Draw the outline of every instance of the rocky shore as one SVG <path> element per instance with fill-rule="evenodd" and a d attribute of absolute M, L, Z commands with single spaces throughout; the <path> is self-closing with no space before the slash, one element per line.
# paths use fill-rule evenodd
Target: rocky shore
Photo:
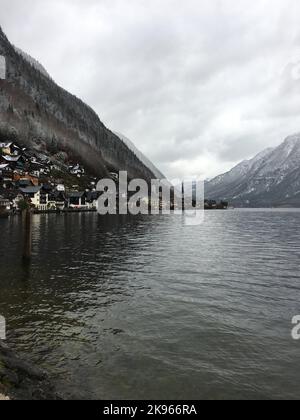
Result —
<path fill-rule="evenodd" d="M 55 390 L 47 374 L 42 370 L 30 364 L 23 360 L 8 347 L 4 342 L 0 340 L 0 400 L 4 400 L 8 399 L 15 400 L 60 400 L 62 399 Z"/>

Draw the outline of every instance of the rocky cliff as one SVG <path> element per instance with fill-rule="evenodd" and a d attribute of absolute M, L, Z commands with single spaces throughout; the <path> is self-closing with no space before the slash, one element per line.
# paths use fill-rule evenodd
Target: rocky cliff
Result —
<path fill-rule="evenodd" d="M 79 99 L 58 86 L 39 66 L 35 65 L 36 61 L 30 60 L 9 42 L 9 41 L 0 27 L 0 55 L 5 56 L 6 66 L 6 76 L 4 80 L 0 80 L 0 140 L 13 139 L 25 144 L 26 146 L 41 150 L 65 151 L 75 156 L 97 176 L 104 176 L 111 171 L 126 170 L 130 178 L 138 177 L 148 180 L 154 177 L 152 171 L 140 161 L 138 157 L 113 133 L 102 123 L 96 113 Z"/>

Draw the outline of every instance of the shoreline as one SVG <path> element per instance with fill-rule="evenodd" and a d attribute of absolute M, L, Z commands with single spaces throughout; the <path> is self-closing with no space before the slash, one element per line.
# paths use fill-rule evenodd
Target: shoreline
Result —
<path fill-rule="evenodd" d="M 62 400 L 63 398 L 56 392 L 54 387 L 49 378 L 48 374 L 44 371 L 27 362 L 11 349 L 7 344 L 0 340 L 0 400 Z"/>
<path fill-rule="evenodd" d="M 32 214 L 60 214 L 60 215 L 64 214 L 77 213 L 95 213 L 98 211 L 95 209 L 65 209 L 63 210 L 34 210 L 33 209 Z M 22 214 L 21 210 L 16 212 L 8 212 L 8 213 L 4 215 L 0 215 L 0 219 L 6 219 L 10 217 L 14 217 L 23 215 Z"/>

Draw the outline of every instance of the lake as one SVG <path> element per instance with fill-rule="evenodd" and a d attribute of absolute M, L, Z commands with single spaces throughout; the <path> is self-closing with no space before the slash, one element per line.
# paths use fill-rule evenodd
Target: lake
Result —
<path fill-rule="evenodd" d="M 8 341 L 20 354 L 49 372 L 58 390 L 66 396 L 88 399 L 251 399 L 299 398 L 300 341 L 291 340 L 292 317 L 300 313 L 300 212 L 291 210 L 235 210 L 206 212 L 204 225 L 187 227 L 181 216 L 101 217 L 96 214 L 39 215 L 33 216 L 33 258 L 30 266 L 22 265 L 21 219 L 17 217 L 0 221 L 1 243 L 0 268 L 0 314 L 6 317 L 8 326 Z"/>

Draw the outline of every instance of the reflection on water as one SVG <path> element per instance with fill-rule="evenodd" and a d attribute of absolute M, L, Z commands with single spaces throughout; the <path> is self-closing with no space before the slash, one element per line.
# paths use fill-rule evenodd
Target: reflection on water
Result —
<path fill-rule="evenodd" d="M 58 388 L 65 393 L 85 398 L 196 398 L 298 398 L 300 387 L 297 373 L 300 366 L 300 343 L 291 340 L 291 318 L 300 312 L 299 258 L 300 254 L 300 213 L 292 211 L 221 211 L 206 213 L 204 225 L 187 227 L 179 216 L 101 218 L 94 214 L 43 215 L 33 217 L 33 257 L 31 266 L 23 266 L 20 219 L 0 220 L 1 241 L 0 270 L 0 313 L 6 317 L 8 325 L 8 338 L 19 351 L 50 372 Z"/>

